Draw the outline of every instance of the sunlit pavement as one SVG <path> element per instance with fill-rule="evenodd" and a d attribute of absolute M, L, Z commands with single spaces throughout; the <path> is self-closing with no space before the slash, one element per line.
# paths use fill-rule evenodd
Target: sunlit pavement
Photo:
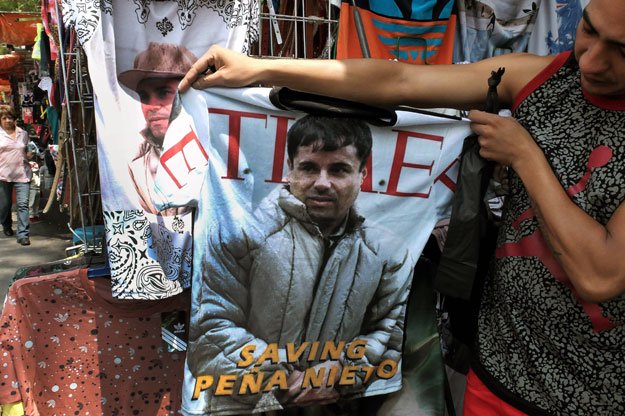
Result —
<path fill-rule="evenodd" d="M 16 236 L 8 237 L 0 232 L 0 310 L 4 301 L 6 292 L 17 269 L 23 266 L 37 265 L 65 258 L 65 249 L 72 246 L 72 235 L 67 226 L 68 218 L 66 214 L 58 212 L 58 208 L 53 206 L 49 213 L 40 215 L 40 221 L 30 225 L 30 246 L 23 246 L 17 243 Z M 16 216 L 13 212 L 13 231 L 16 231 Z"/>

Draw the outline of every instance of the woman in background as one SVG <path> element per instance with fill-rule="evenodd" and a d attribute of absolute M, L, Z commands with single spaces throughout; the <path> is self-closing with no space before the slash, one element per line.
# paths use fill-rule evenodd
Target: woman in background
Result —
<path fill-rule="evenodd" d="M 30 245 L 29 234 L 29 190 L 32 173 L 28 160 L 29 155 L 26 149 L 29 140 L 27 132 L 16 126 L 16 113 L 12 107 L 5 105 L 0 105 L 0 220 L 5 237 L 14 235 L 12 227 L 11 207 L 12 203 L 12 191 L 14 187 L 16 191 L 17 217 L 18 221 L 17 228 L 17 242 L 22 245 Z"/>

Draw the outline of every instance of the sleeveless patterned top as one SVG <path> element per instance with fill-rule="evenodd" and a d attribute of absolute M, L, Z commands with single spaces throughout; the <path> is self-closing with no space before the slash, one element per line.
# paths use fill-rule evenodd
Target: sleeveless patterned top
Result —
<path fill-rule="evenodd" d="M 491 273 L 487 280 L 480 309 L 477 347 L 479 360 L 474 369 L 483 382 L 503 399 L 529 414 L 579 415 L 625 415 L 625 294 L 599 304 L 585 303 L 577 296 L 566 275 L 550 252 L 540 231 L 527 194 L 519 177 L 510 170 L 511 193 L 507 198 L 503 222 L 499 232 L 497 249 Z M 598 222 L 605 225 L 625 198 L 625 99 L 610 100 L 589 95 L 581 90 L 579 69 L 573 53 L 562 53 L 526 86 L 516 99 L 513 114 L 530 133 L 543 151 L 560 183 L 574 202 Z"/>

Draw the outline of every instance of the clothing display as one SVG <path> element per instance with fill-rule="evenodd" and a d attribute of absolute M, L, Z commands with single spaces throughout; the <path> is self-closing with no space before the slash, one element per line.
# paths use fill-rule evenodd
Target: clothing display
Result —
<path fill-rule="evenodd" d="M 56 61 L 58 56 L 58 44 L 56 40 L 58 37 L 58 20 L 56 4 L 53 0 L 42 0 L 41 15 L 42 21 L 45 31 L 50 39 L 50 56 L 51 60 Z"/>
<path fill-rule="evenodd" d="M 556 0 L 540 0 L 533 30 L 530 36 L 527 48 L 528 52 L 542 55 L 555 54 L 573 49 L 577 25 L 581 18 L 583 10 L 589 2 L 589 0 L 570 0 L 566 1 Z"/>
<path fill-rule="evenodd" d="M 250 41 L 255 39 L 254 29 L 257 25 L 258 11 L 255 0 L 228 2 L 147 1 L 133 2 L 118 0 L 110 2 L 66 0 L 62 6 L 64 23 L 75 28 L 89 65 L 89 74 L 95 97 L 98 157 L 107 246 L 109 254 L 114 297 L 126 299 L 160 299 L 175 295 L 190 286 L 192 213 L 188 208 L 165 212 L 151 211 L 150 191 L 154 173 L 153 166 L 160 156 L 162 148 L 162 137 L 167 128 L 169 111 L 177 83 L 194 61 L 213 43 L 246 53 Z M 139 82 L 148 79 L 174 80 L 168 88 L 169 102 L 162 101 L 156 104 L 138 99 L 154 91 L 164 87 Z M 137 158 L 148 142 L 141 132 L 146 129 L 159 136 L 142 155 L 152 155 Z M 173 53 L 185 54 L 186 60 L 178 59 Z M 121 80 L 133 79 L 131 85 Z"/>
<path fill-rule="evenodd" d="M 75 237 L 65 259 L 20 267 L 14 272 L 0 316 L 0 413 L 12 416 L 100 415 L 271 416 L 444 416 L 495 408 L 510 415 L 625 415 L 625 294 L 600 303 L 583 302 L 546 243 L 524 184 L 509 165 L 502 223 L 485 222 L 484 197 L 488 177 L 470 121 L 454 109 L 422 110 L 405 106 L 383 108 L 264 84 L 235 88 L 215 87 L 178 93 L 179 81 L 212 44 L 257 57 L 376 58 L 422 65 L 469 63 L 516 51 L 558 56 L 515 97 L 512 116 L 533 136 L 570 199 L 599 223 L 606 224 L 625 199 L 625 100 L 594 97 L 581 89 L 580 70 L 572 52 L 577 25 L 589 0 L 394 0 L 321 0 L 309 2 L 222 0 L 43 0 L 40 14 L 0 14 L 0 34 L 15 37 L 9 17 L 40 28 L 32 50 L 4 56 L 16 66 L 23 54 L 35 66 L 5 82 L 19 117 L 15 140 L 0 128 L 0 222 L 5 236 L 13 236 L 11 202 L 17 201 L 18 243 L 30 246 L 27 204 L 32 196 L 32 224 L 39 215 L 39 193 L 52 194 L 42 216 L 44 221 L 55 196 Z M 432 103 L 408 86 L 395 97 L 382 93 L 381 102 Z M 34 145 L 44 149 L 44 165 L 24 159 L 30 133 Z M 56 173 L 53 190 L 39 177 L 38 168 Z M 458 372 L 461 388 L 448 379 L 446 364 Z M 450 218 L 455 195 L 461 231 Z M 463 143 L 471 142 L 473 159 L 462 159 Z M 465 408 L 454 403 L 467 382 Z M 477 162 L 464 178 L 457 172 L 472 161 Z M 484 253 L 490 251 L 496 233 L 498 242 L 491 262 Z M 464 103 L 464 92 L 446 102 Z M 442 254 L 446 241 L 456 252 Z M 81 182 L 89 170 L 99 174 Z M 506 82 L 502 97 L 514 87 Z"/>
<path fill-rule="evenodd" d="M 185 353 L 178 351 L 170 352 L 161 338 L 162 314 L 171 311 L 188 311 L 189 300 L 186 292 L 170 299 L 156 302 L 117 300 L 111 297 L 111 280 L 106 278 L 87 279 L 87 268 L 43 276 L 19 279 L 10 287 L 0 321 L 0 365 L 2 377 L 0 381 L 0 404 L 22 401 L 27 415 L 63 414 L 124 415 L 140 414 L 161 415 L 175 415 L 179 408 Z"/>
<path fill-rule="evenodd" d="M 448 64 L 452 62 L 456 25 L 455 0 L 442 0 L 425 2 L 412 0 L 403 0 L 391 2 L 357 0 L 354 2 L 343 0 L 341 4 L 337 45 L 337 59 L 366 57 L 396 60 L 416 64 Z"/>
<path fill-rule="evenodd" d="M 495 0 L 480 1 L 472 0 L 462 0 L 457 2 L 458 10 L 457 38 L 454 45 L 453 62 L 473 62 L 493 56 L 515 52 L 527 52 L 539 55 L 555 54 L 573 49 L 577 25 L 581 18 L 583 8 L 588 4 L 589 0 L 572 0 L 568 1 L 550 0 L 527 0 L 523 1 Z"/>
<path fill-rule="evenodd" d="M 236 374 L 241 378 L 248 372 L 248 368 L 237 369 L 243 350 L 252 346 L 260 353 L 274 342 L 282 348 L 291 341 L 300 346 L 306 341 L 329 342 L 363 342 L 366 346 L 365 356 L 357 358 L 345 356 L 337 360 L 344 366 L 378 366 L 388 360 L 396 364 L 401 361 L 405 309 L 415 261 L 405 247 L 401 251 L 394 241 L 399 238 L 383 228 L 351 211 L 347 220 L 344 231 L 328 249 L 328 242 L 306 212 L 306 206 L 286 189 L 275 190 L 258 208 L 259 231 L 253 223 L 246 226 L 239 235 L 231 236 L 227 230 L 223 234 L 217 229 L 211 234 L 208 246 L 210 256 L 205 257 L 202 285 L 206 285 L 215 295 L 203 301 L 192 332 L 198 336 L 191 348 L 192 360 L 188 361 L 195 374 Z M 303 371 L 324 361 L 299 358 L 297 362 L 279 363 L 280 370 L 276 370 L 275 364 L 263 363 L 257 369 L 268 373 L 296 369 Z M 212 397 L 207 408 L 219 414 L 225 409 L 244 412 L 247 407 L 228 398 Z M 342 397 L 348 397 L 365 381 L 357 380 L 337 387 Z M 378 382 L 377 386 L 370 384 L 367 395 L 386 393 L 395 389 L 387 383 Z M 245 333 L 236 327 L 241 316 L 247 316 Z M 212 348 L 211 344 L 223 345 L 224 350 Z M 211 311 L 224 308 L 214 316 Z M 289 287 L 289 291 L 280 291 L 284 287 Z"/>
<path fill-rule="evenodd" d="M 541 1 L 531 0 L 518 1 L 500 0 L 487 0 L 483 1 L 469 0 L 459 0 L 458 5 L 458 39 L 454 46 L 453 62 L 475 62 L 490 57 L 515 52 L 522 52 L 527 51 L 527 46 L 535 24 L 536 17 L 541 5 Z"/>
<path fill-rule="evenodd" d="M 155 144 L 148 131 L 143 130 L 141 133 L 145 139 L 144 143 L 140 146 L 137 153 L 129 163 L 128 169 L 131 178 L 135 186 L 136 191 L 139 198 L 141 207 L 146 211 L 154 214 L 159 213 L 164 216 L 181 215 L 190 210 L 185 207 L 168 209 L 160 211 L 155 208 L 153 201 L 155 199 L 154 192 L 154 172 L 156 172 L 160 159 L 161 147 Z"/>
<path fill-rule="evenodd" d="M 277 109 L 270 102 L 267 88 L 227 89 L 212 88 L 205 91 L 192 90 L 182 96 L 182 108 L 167 133 L 155 185 L 162 198 L 159 208 L 195 204 L 193 300 L 190 327 L 189 369 L 196 378 L 187 375 L 183 395 L 184 414 L 239 414 L 280 409 L 289 405 L 281 386 L 253 392 L 216 391 L 219 381 L 232 376 L 236 386 L 254 374 L 263 374 L 262 388 L 272 385 L 268 378 L 296 377 L 299 372 L 308 376 L 329 363 L 327 358 L 314 357 L 308 362 L 300 356 L 309 343 L 336 349 L 334 360 L 359 375 L 348 376 L 336 390 L 342 398 L 353 398 L 397 391 L 401 386 L 401 351 L 407 291 L 411 278 L 411 271 L 436 222 L 448 214 L 456 157 L 469 130 L 467 121 L 416 112 L 397 112 L 398 123 L 391 127 L 370 126 L 374 143 L 355 208 L 340 230 L 335 243 L 321 236 L 320 230 L 312 224 L 300 200 L 283 187 L 288 170 L 285 150 L 287 130 L 305 114 Z M 242 364 L 245 353 L 258 357 L 272 349 L 283 351 L 276 361 Z M 187 157 L 187 170 L 166 170 L 169 159 Z M 377 375 L 362 376 L 360 368 L 381 370 Z M 298 358 L 282 355 L 291 347 L 300 350 Z M 358 341 L 363 348 L 359 357 L 349 350 Z M 440 360 L 434 372 L 443 369 Z M 438 349 L 436 343 L 427 346 Z"/>
<path fill-rule="evenodd" d="M 39 216 L 40 212 L 41 179 L 40 172 L 40 168 L 38 163 L 34 161 L 30 161 L 29 164 L 31 168 L 32 174 L 32 178 L 30 182 L 29 193 L 29 217 L 31 220 Z"/>
<path fill-rule="evenodd" d="M 601 303 L 591 303 L 581 300 L 545 242 L 526 191 L 517 175 L 510 171 L 509 205 L 518 209 L 506 211 L 499 231 L 497 248 L 492 275 L 487 279 L 479 314 L 478 343 L 479 362 L 473 370 L 488 387 L 502 397 L 507 397 L 514 406 L 530 414 L 587 414 L 620 415 L 625 412 L 625 325 L 625 294 Z M 581 89 L 579 68 L 572 53 L 568 52 L 560 55 L 534 79 L 530 82 L 516 99 L 513 114 L 537 141 L 563 187 L 574 202 L 599 223 L 606 224 L 617 208 L 625 199 L 625 149 L 623 145 L 625 128 L 625 102 L 622 98 L 607 99 L 589 95 Z M 609 368 L 610 377 L 605 377 L 604 368 Z"/>

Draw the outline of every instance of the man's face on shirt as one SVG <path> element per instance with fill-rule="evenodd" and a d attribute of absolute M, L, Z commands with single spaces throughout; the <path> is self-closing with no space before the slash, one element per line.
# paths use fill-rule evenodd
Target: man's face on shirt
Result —
<path fill-rule="evenodd" d="M 137 89 L 141 103 L 142 110 L 146 123 L 146 127 L 149 129 L 157 144 L 162 144 L 166 132 L 168 127 L 172 104 L 177 90 L 177 86 L 180 80 L 179 78 L 148 78 L 139 82 Z"/>
<path fill-rule="evenodd" d="M 313 146 L 302 146 L 298 148 L 293 160 L 288 160 L 289 170 L 288 178 L 290 191 L 294 196 L 305 204 L 311 219 L 317 223 L 324 234 L 331 234 L 341 225 L 357 197 L 363 180 L 366 175 L 366 169 L 360 170 L 361 161 L 358 157 L 356 148 L 351 144 L 333 151 L 313 151 Z"/>

